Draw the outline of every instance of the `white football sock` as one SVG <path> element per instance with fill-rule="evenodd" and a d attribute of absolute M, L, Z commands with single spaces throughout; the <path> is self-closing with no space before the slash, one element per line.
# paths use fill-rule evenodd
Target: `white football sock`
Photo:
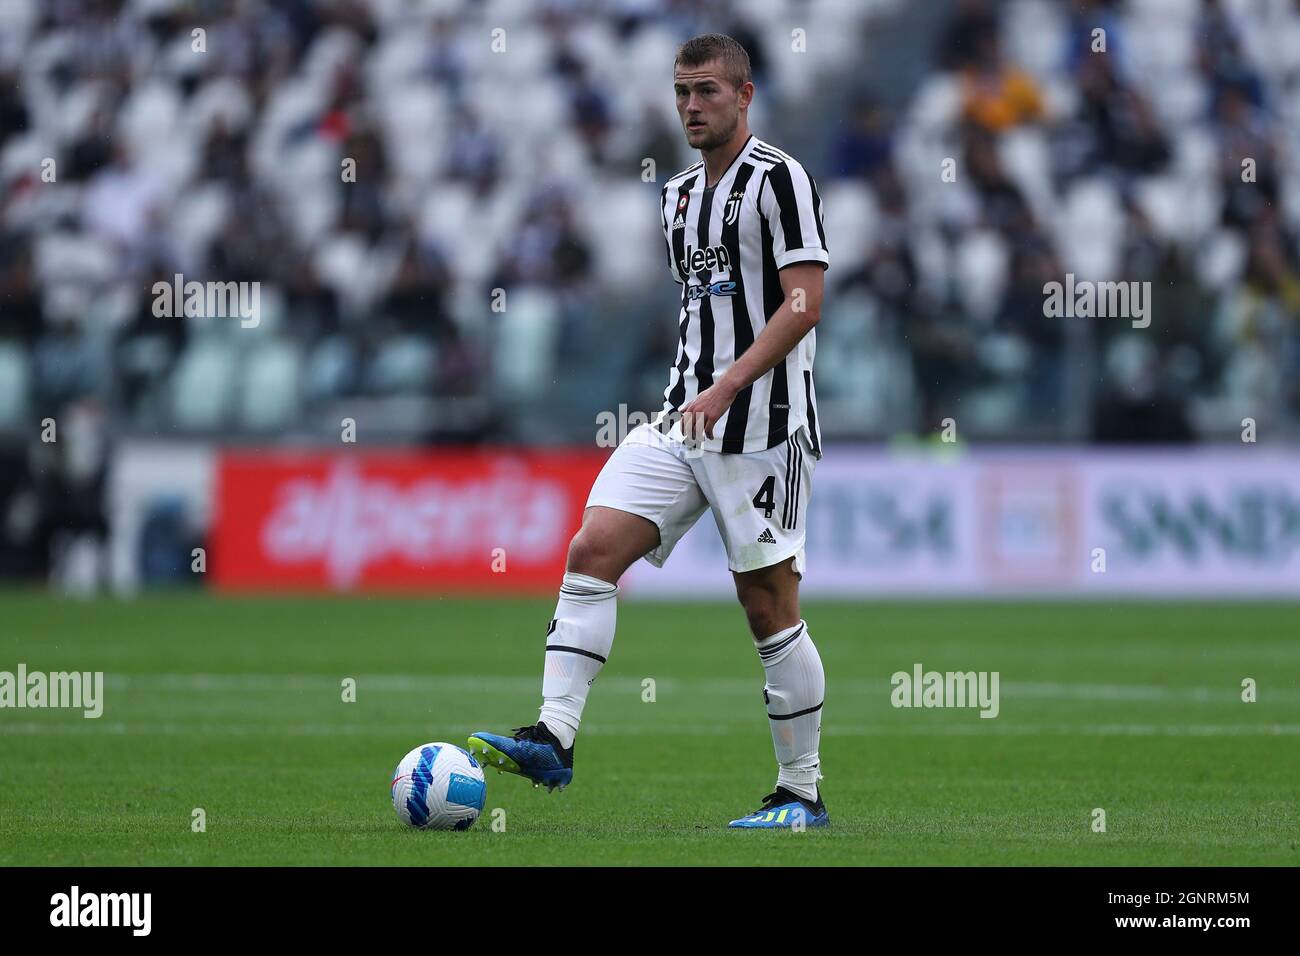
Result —
<path fill-rule="evenodd" d="M 766 675 L 764 694 L 779 770 L 776 784 L 810 800 L 816 800 L 818 795 L 819 765 L 819 743 L 825 687 L 824 673 L 820 657 L 808 633 L 806 621 L 756 642 Z"/>
<path fill-rule="evenodd" d="M 564 576 L 556 611 L 547 632 L 542 705 L 539 718 L 567 749 L 573 745 L 591 684 L 607 659 L 615 635 L 617 586 L 590 576 L 568 571 Z"/>

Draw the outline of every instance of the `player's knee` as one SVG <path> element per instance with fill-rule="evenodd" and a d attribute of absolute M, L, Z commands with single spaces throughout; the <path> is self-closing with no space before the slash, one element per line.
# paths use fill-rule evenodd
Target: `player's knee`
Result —
<path fill-rule="evenodd" d="M 597 560 L 598 550 L 591 538 L 584 530 L 579 530 L 571 540 L 568 548 L 566 570 L 579 573 L 589 573 L 589 566 Z"/>
<path fill-rule="evenodd" d="M 741 602 L 745 612 L 751 632 L 756 639 L 761 639 L 769 636 L 782 629 L 781 620 L 781 609 L 775 594 L 763 589 L 751 589 L 741 596 Z"/>
<path fill-rule="evenodd" d="M 569 546 L 566 567 L 568 571 L 592 576 L 604 580 L 615 581 L 619 575 L 615 573 L 616 557 L 612 543 L 607 536 L 588 528 L 582 528 L 572 539 Z"/>

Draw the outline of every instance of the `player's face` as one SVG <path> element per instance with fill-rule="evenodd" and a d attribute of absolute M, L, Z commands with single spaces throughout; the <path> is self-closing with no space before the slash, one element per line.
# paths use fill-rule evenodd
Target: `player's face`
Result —
<path fill-rule="evenodd" d="M 674 79 L 676 105 L 689 145 L 694 149 L 708 150 L 723 146 L 731 140 L 739 123 L 742 107 L 748 104 L 747 90 L 752 90 L 752 84 L 747 83 L 738 89 L 723 74 L 721 64 L 715 60 L 695 67 L 678 67 Z"/>

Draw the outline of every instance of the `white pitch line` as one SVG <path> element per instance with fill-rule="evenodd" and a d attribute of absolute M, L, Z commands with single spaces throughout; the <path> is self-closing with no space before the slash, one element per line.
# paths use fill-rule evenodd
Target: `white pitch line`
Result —
<path fill-rule="evenodd" d="M 829 725 L 822 728 L 823 737 L 860 737 L 1099 736 L 1188 736 L 1197 737 L 1276 736 L 1300 736 L 1300 724 L 1063 724 L 1018 724 L 1004 719 L 984 720 L 972 714 L 973 722 L 957 724 Z M 411 733 L 401 723 L 364 725 L 315 723 L 282 725 L 217 723 L 170 723 L 81 720 L 74 722 L 0 721 L 0 736 L 126 736 L 343 737 L 383 737 Z M 597 724 L 582 727 L 582 734 L 590 736 L 701 736 L 699 726 Z M 721 724 L 712 722 L 713 729 L 723 726 L 741 732 L 759 726 L 757 721 L 732 721 Z"/>
<path fill-rule="evenodd" d="M 376 674 L 341 675 L 249 673 L 228 674 L 196 673 L 134 675 L 106 673 L 105 682 L 109 689 L 135 688 L 191 692 L 278 691 L 337 689 L 344 676 L 356 677 L 359 688 L 393 692 L 539 692 L 540 676 Z M 1233 677 L 1218 687 L 1105 683 L 1001 680 L 1000 693 L 1005 698 L 1104 701 L 1185 701 L 1205 703 L 1240 703 L 1240 688 Z M 753 678 L 655 678 L 657 693 L 752 695 L 761 693 L 762 679 L 757 675 Z M 834 680 L 829 681 L 831 692 L 857 695 L 888 694 L 891 686 L 887 678 Z M 600 688 L 619 692 L 641 692 L 643 678 L 610 676 L 600 679 Z M 1259 689 L 1259 700 L 1300 701 L 1300 687 L 1275 687 L 1267 684 Z"/>

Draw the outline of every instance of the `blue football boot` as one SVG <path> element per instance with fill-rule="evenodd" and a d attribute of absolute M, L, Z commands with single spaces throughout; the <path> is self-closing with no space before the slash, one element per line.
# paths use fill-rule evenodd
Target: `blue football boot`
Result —
<path fill-rule="evenodd" d="M 467 739 L 468 749 L 484 767 L 518 774 L 532 780 L 535 787 L 545 785 L 550 792 L 557 788 L 562 790 L 572 781 L 573 747 L 565 749 L 543 722 L 530 726 L 515 728 L 511 737 L 485 732 L 476 732 Z"/>
<path fill-rule="evenodd" d="M 830 824 L 829 815 L 819 793 L 816 801 L 809 801 L 779 785 L 776 790 L 764 798 L 761 808 L 744 817 L 731 821 L 728 828 L 791 829 L 798 820 L 805 827 L 818 827 Z"/>

